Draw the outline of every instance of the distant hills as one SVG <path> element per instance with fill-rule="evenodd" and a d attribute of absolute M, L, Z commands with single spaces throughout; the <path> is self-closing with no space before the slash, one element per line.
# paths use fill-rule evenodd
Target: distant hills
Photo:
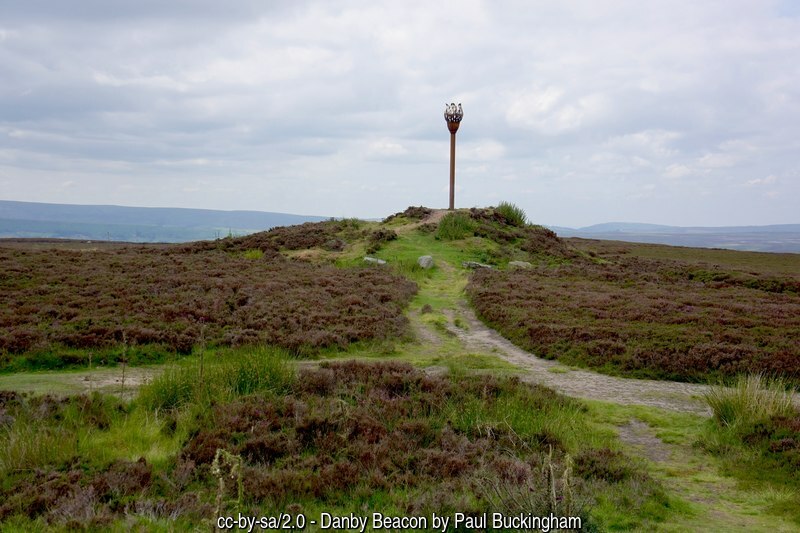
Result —
<path fill-rule="evenodd" d="M 58 238 L 136 242 L 183 242 L 213 239 L 231 234 L 242 235 L 269 229 L 273 227 L 326 220 L 326 217 L 255 211 L 228 211 L 197 209 L 128 207 L 105 205 L 74 205 L 8 201 L 0 200 L 0 238 Z"/>
<path fill-rule="evenodd" d="M 213 239 L 230 235 L 245 235 L 275 227 L 327 220 L 327 217 L 256 211 L 229 211 L 179 208 L 151 208 L 102 205 L 77 205 L 8 201 L 0 200 L 0 238 L 55 238 L 136 242 L 183 242 Z M 686 246 L 756 251 L 800 253 L 800 224 L 724 227 L 683 227 L 636 223 L 613 222 L 578 228 L 548 226 L 560 236 Z"/>
<path fill-rule="evenodd" d="M 650 224 L 613 222 L 595 225 L 576 229 L 563 227 L 550 226 L 560 237 L 577 237 L 606 240 L 613 240 L 695 247 L 717 248 L 752 251 L 800 253 L 800 224 L 789 224 L 757 226 L 705 227 L 682 227 Z"/>

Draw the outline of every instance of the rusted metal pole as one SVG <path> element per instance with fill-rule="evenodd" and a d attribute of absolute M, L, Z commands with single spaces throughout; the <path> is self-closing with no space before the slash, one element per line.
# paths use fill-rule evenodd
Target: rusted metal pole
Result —
<path fill-rule="evenodd" d="M 454 210 L 455 168 L 455 156 L 456 134 L 451 132 L 450 145 L 450 183 L 449 206 L 449 210 Z"/>
<path fill-rule="evenodd" d="M 457 107 L 455 103 L 445 104 L 444 117 L 447 123 L 448 129 L 451 133 L 450 152 L 450 179 L 449 210 L 454 210 L 455 182 L 455 152 L 456 134 L 463 116 L 463 111 L 460 102 Z"/>

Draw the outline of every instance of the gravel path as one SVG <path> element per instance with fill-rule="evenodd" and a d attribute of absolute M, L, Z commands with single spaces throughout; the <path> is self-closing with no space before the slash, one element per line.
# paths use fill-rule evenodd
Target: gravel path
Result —
<path fill-rule="evenodd" d="M 458 311 L 446 311 L 450 324 L 447 328 L 458 337 L 470 351 L 493 353 L 526 370 L 526 377 L 570 396 L 608 401 L 623 404 L 638 404 L 682 412 L 687 412 L 708 416 L 712 413 L 701 397 L 708 389 L 708 385 L 614 377 L 585 370 L 572 370 L 556 361 L 542 359 L 518 347 L 481 322 L 463 301 Z M 457 315 L 467 324 L 468 328 L 461 328 L 451 325 Z"/>

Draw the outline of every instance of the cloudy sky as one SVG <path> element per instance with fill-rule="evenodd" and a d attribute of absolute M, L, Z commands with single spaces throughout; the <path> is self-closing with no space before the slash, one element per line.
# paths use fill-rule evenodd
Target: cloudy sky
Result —
<path fill-rule="evenodd" d="M 44 202 L 260 210 L 331 216 L 381 217 L 412 205 L 447 206 L 449 136 L 443 116 L 444 102 L 462 102 L 465 114 L 457 140 L 457 207 L 487 206 L 506 199 L 524 208 L 534 222 L 575 227 L 614 220 L 684 225 L 800 224 L 800 4 L 796 0 L 612 1 L 323 1 L 29 0 L 0 2 L 0 199 Z"/>

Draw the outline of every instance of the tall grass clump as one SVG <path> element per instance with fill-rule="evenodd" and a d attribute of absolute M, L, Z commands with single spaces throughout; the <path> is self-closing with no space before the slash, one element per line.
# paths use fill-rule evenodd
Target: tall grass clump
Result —
<path fill-rule="evenodd" d="M 413 258 L 397 257 L 393 257 L 389 259 L 389 263 L 393 268 L 394 272 L 399 275 L 416 282 L 425 279 L 430 279 L 433 275 L 435 268 L 429 269 L 425 269 L 420 266 L 417 260 Z"/>
<path fill-rule="evenodd" d="M 252 260 L 259 260 L 263 258 L 264 252 L 259 249 L 248 249 L 243 252 L 242 255 L 245 259 Z"/>
<path fill-rule="evenodd" d="M 510 225 L 518 227 L 524 227 L 527 223 L 527 217 L 524 210 L 514 204 L 507 202 L 500 202 L 495 211 L 502 215 Z"/>
<path fill-rule="evenodd" d="M 704 395 L 705 400 L 712 409 L 715 420 L 725 427 L 733 427 L 741 423 L 750 423 L 760 420 L 765 420 L 777 416 L 791 416 L 794 412 L 791 394 L 787 390 L 786 384 L 781 378 L 769 378 L 761 374 L 755 374 L 739 376 L 733 387 L 714 386 Z"/>
<path fill-rule="evenodd" d="M 290 356 L 283 350 L 266 347 L 261 347 L 242 355 L 236 352 L 223 356 L 220 360 L 207 364 L 202 374 L 199 363 L 171 368 L 140 389 L 139 402 L 150 410 L 166 410 L 179 408 L 191 402 L 209 404 L 213 401 L 223 401 L 254 393 L 267 391 L 277 394 L 288 392 L 294 383 L 295 379 L 294 371 L 288 360 Z"/>
<path fill-rule="evenodd" d="M 436 238 L 440 240 L 456 240 L 465 238 L 474 234 L 475 224 L 468 214 L 459 212 L 452 212 L 446 214 L 439 222 L 436 234 Z"/>
<path fill-rule="evenodd" d="M 77 434 L 75 430 L 59 427 L 49 427 L 41 423 L 26 421 L 17 423 L 7 428 L 0 428 L 0 478 L 5 478 L 15 472 L 62 465 L 77 454 Z"/>
<path fill-rule="evenodd" d="M 166 410 L 178 408 L 191 400 L 200 383 L 199 370 L 192 367 L 181 366 L 168 368 L 160 375 L 147 384 L 141 387 L 139 393 L 139 402 L 151 410 Z"/>
<path fill-rule="evenodd" d="M 230 398 L 246 395 L 261 391 L 269 391 L 275 394 L 281 394 L 289 391 L 295 380 L 294 370 L 288 361 L 289 355 L 281 350 L 263 347 L 254 350 L 243 357 L 221 363 L 209 376 L 213 387 Z"/>

